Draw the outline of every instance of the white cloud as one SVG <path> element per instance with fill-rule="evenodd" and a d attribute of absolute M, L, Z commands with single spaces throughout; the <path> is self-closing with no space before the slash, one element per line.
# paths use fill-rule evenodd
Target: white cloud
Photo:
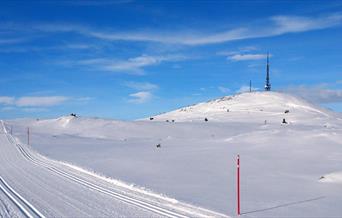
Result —
<path fill-rule="evenodd" d="M 218 89 L 223 93 L 229 93 L 230 91 L 230 89 L 222 86 L 219 86 Z"/>
<path fill-rule="evenodd" d="M 0 96 L 0 104 L 9 105 L 13 104 L 15 100 L 15 98 L 7 96 Z"/>
<path fill-rule="evenodd" d="M 101 70 L 113 72 L 129 73 L 136 74 L 140 75 L 144 73 L 143 68 L 146 67 L 160 64 L 161 62 L 170 61 L 181 61 L 186 59 L 186 57 L 179 55 L 171 55 L 157 56 L 141 55 L 141 56 L 130 58 L 126 60 L 122 60 L 103 58 L 92 59 L 76 61 L 77 62 L 66 62 L 66 64 L 72 64 L 83 65 L 92 67 L 97 70 Z"/>
<path fill-rule="evenodd" d="M 23 108 L 21 109 L 25 112 L 31 113 L 42 112 L 49 111 L 45 108 L 33 107 L 29 107 L 27 108 Z"/>
<path fill-rule="evenodd" d="M 140 71 L 142 67 L 144 67 L 152 65 L 156 65 L 165 60 L 167 60 L 166 59 L 162 57 L 158 57 L 150 56 L 143 55 L 138 57 L 128 59 L 127 61 L 120 61 L 108 64 L 107 66 L 104 66 L 104 69 L 111 71 L 136 71 L 136 72 Z"/>
<path fill-rule="evenodd" d="M 219 51 L 215 53 L 217 54 L 215 55 L 224 56 L 230 56 L 240 53 L 237 51 Z"/>
<path fill-rule="evenodd" d="M 153 96 L 151 92 L 147 91 L 143 91 L 135 93 L 128 95 L 133 98 L 128 101 L 130 102 L 139 104 L 148 102 Z"/>
<path fill-rule="evenodd" d="M 336 15 L 332 15 L 325 17 L 311 17 L 289 16 L 275 16 L 270 19 L 276 24 L 277 28 L 273 31 L 275 35 L 276 34 L 281 34 L 295 32 L 302 32 L 312 30 L 328 28 L 334 26 L 340 25 L 342 20 L 342 15 L 338 14 L 334 14 Z"/>
<path fill-rule="evenodd" d="M 0 104 L 6 105 L 10 105 L 20 107 L 46 107 L 58 105 L 68 100 L 70 98 L 63 96 L 34 96 L 36 97 L 26 96 L 18 98 L 17 98 L 5 96 L 1 96 L 0 99 Z"/>
<path fill-rule="evenodd" d="M 159 86 L 158 85 L 147 82 L 137 82 L 129 81 L 131 82 L 126 82 L 125 85 L 130 88 L 138 90 L 154 90 L 159 88 Z"/>
<path fill-rule="evenodd" d="M 256 49 L 257 50 L 259 49 L 255 46 L 244 46 L 246 47 L 241 47 L 234 51 L 235 50 L 227 51 L 220 51 L 216 53 L 217 55 L 222 56 L 227 56 L 227 59 L 233 61 L 246 61 L 255 60 L 266 59 L 267 55 L 267 54 L 256 53 Z M 254 51 L 254 53 L 250 53 L 248 52 Z"/>
<path fill-rule="evenodd" d="M 49 32 L 73 32 L 92 37 L 104 40 L 113 41 L 140 41 L 164 43 L 192 45 L 203 45 L 208 44 L 221 43 L 235 40 L 250 39 L 255 38 L 276 36 L 289 33 L 293 33 L 309 31 L 323 29 L 338 26 L 342 24 L 342 14 L 332 14 L 328 16 L 307 17 L 295 16 L 277 16 L 271 17 L 265 20 L 259 21 L 252 26 L 244 26 L 219 32 L 209 33 L 200 33 L 200 31 L 157 31 L 125 32 L 112 32 L 96 30 L 80 26 L 63 24 L 64 25 L 43 25 L 32 27 L 37 30 Z"/>
<path fill-rule="evenodd" d="M 62 96 L 49 96 L 45 97 L 22 97 L 16 100 L 16 105 L 20 107 L 27 106 L 42 107 L 53 106 L 58 105 L 68 100 L 68 97 Z"/>
<path fill-rule="evenodd" d="M 284 91 L 292 94 L 297 95 L 316 103 L 338 103 L 342 102 L 342 90 L 340 89 L 328 89 L 326 85 L 308 86 L 303 85 L 299 86 L 292 86 L 285 89 Z"/>
<path fill-rule="evenodd" d="M 233 55 L 227 58 L 234 61 L 238 61 L 255 60 L 266 59 L 267 55 L 268 54 L 237 54 Z"/>

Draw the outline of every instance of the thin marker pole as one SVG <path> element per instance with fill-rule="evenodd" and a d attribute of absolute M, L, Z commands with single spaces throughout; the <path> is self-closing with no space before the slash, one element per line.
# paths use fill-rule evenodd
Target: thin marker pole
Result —
<path fill-rule="evenodd" d="M 27 143 L 29 146 L 29 127 L 27 127 Z"/>
<path fill-rule="evenodd" d="M 240 215 L 241 215 L 240 208 L 240 155 L 238 155 L 237 158 L 237 214 Z"/>

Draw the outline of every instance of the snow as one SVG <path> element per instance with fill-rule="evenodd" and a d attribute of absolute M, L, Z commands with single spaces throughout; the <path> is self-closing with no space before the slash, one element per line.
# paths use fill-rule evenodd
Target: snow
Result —
<path fill-rule="evenodd" d="M 265 121 L 259 119 L 266 118 L 272 121 L 277 122 L 286 115 L 292 122 L 296 122 L 297 120 L 304 121 L 313 118 L 324 118 L 332 116 L 332 112 L 317 107 L 302 99 L 287 94 L 275 92 L 253 92 L 251 93 L 244 93 L 232 96 L 227 96 L 207 102 L 197 104 L 152 117 L 158 121 L 173 120 L 182 122 L 183 121 L 203 121 L 205 117 L 213 121 L 227 122 L 231 121 L 246 122 Z M 289 114 L 284 114 L 285 110 L 289 110 Z"/>
<path fill-rule="evenodd" d="M 241 178 L 242 210 L 243 216 L 272 217 L 282 216 L 291 217 L 319 217 L 338 216 L 342 214 L 342 186 L 340 182 L 342 166 L 342 117 L 340 113 L 336 113 L 319 107 L 294 96 L 275 92 L 254 92 L 230 96 L 191 106 L 167 113 L 136 121 L 124 121 L 68 116 L 47 120 L 26 119 L 6 121 L 6 126 L 13 126 L 13 134 L 24 143 L 26 139 L 26 128 L 30 126 L 32 149 L 50 158 L 92 174 L 106 178 L 113 183 L 139 190 L 147 196 L 158 196 L 168 202 L 184 202 L 228 215 L 236 215 L 236 155 L 241 154 Z M 288 124 L 281 124 L 284 117 Z M 161 144 L 160 149 L 155 146 Z M 203 121 L 208 117 L 208 122 Z"/>
<path fill-rule="evenodd" d="M 172 199 L 132 187 L 126 185 L 122 182 L 107 179 L 93 173 L 72 165 L 49 159 L 35 152 L 28 146 L 19 142 L 9 134 L 6 129 L 6 125 L 1 121 L 0 138 L 0 144 L 1 148 L 0 159 L 0 194 L 1 198 L 0 203 L 0 217 L 12 217 L 17 215 L 27 217 L 124 217 L 211 217 L 227 217 L 225 215 L 177 201 Z"/>
<path fill-rule="evenodd" d="M 333 183 L 338 183 L 342 184 L 342 171 L 338 172 L 336 172 L 330 173 L 321 177 L 320 181 L 322 182 Z"/>

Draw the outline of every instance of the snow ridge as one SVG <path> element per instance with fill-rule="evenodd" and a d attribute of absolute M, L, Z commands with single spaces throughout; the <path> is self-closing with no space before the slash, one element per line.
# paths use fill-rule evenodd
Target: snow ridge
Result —
<path fill-rule="evenodd" d="M 325 110 L 302 99 L 291 95 L 277 92 L 253 92 L 249 93 L 244 93 L 231 96 L 225 96 L 221 98 L 185 107 L 180 109 L 155 116 L 153 116 L 153 120 L 161 121 L 172 120 L 184 122 L 189 121 L 202 121 L 206 118 L 215 121 L 223 122 L 235 120 L 236 121 L 249 121 L 252 116 L 261 116 L 267 119 L 276 117 L 280 119 L 284 114 L 285 110 L 289 112 L 288 116 L 294 118 L 294 120 L 303 119 L 308 119 L 316 117 L 326 118 L 331 116 L 332 112 Z"/>

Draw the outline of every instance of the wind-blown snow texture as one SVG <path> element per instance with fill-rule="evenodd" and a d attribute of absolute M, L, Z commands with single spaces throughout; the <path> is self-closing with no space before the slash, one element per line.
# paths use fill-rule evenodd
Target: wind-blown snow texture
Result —
<path fill-rule="evenodd" d="M 241 157 L 241 176 L 242 212 L 245 216 L 266 217 L 339 217 L 342 213 L 342 187 L 341 178 L 342 164 L 342 119 L 341 114 L 320 108 L 296 97 L 275 92 L 254 92 L 231 96 L 187 107 L 181 109 L 142 120 L 129 122 L 68 116 L 49 120 L 36 120 L 24 119 L 5 122 L 9 126 L 13 126 L 15 136 L 26 142 L 25 127 L 30 126 L 32 147 L 39 152 L 51 158 L 71 163 L 107 176 L 150 189 L 158 193 L 163 193 L 170 197 L 229 215 L 236 215 L 236 179 L 235 158 L 238 153 Z M 288 124 L 281 124 L 284 118 Z M 161 144 L 160 149 L 155 146 Z"/>

